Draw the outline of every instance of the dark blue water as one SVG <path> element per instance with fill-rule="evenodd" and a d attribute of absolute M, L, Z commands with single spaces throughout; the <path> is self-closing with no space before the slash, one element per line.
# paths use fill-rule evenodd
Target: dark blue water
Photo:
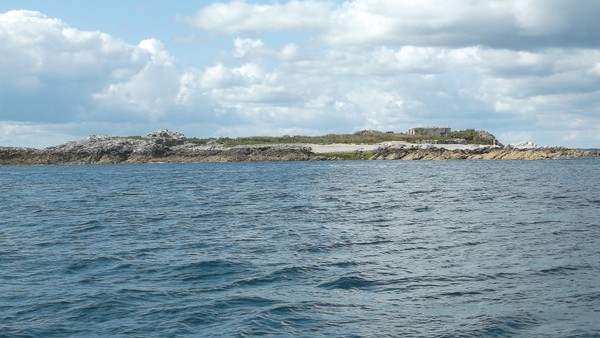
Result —
<path fill-rule="evenodd" d="M 44 166 L 0 167 L 0 336 L 131 336 L 158 337 L 181 336 L 414 336 L 437 337 L 474 336 L 600 336 L 600 158 L 544 161 L 338 162 Z"/>

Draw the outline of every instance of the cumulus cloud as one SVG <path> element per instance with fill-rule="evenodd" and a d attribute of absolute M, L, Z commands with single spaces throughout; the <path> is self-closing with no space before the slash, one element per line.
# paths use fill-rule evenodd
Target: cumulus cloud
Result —
<path fill-rule="evenodd" d="M 57 145 L 67 140 L 72 139 L 76 136 L 70 133 L 69 132 L 69 128 L 59 124 L 46 124 L 18 122 L 10 122 L 2 121 L 0 124 L 0 146 L 14 146 L 21 147 L 25 146 L 38 147 L 44 145 Z"/>
<path fill-rule="evenodd" d="M 135 46 L 101 32 L 79 30 L 58 19 L 50 18 L 39 12 L 22 10 L 16 10 L 0 14 L 0 43 L 3 47 L 0 59 L 0 71 L 3 75 L 0 79 L 0 101 L 2 108 L 0 120 L 9 121 L 60 123 L 76 121 L 155 121 L 176 115 L 187 109 L 190 96 L 189 73 L 193 73 L 194 69 L 182 70 L 162 42 L 156 39 L 145 39 Z"/>
<path fill-rule="evenodd" d="M 208 31 L 229 34 L 251 32 L 255 33 L 296 29 L 324 32 L 321 38 L 333 45 L 374 45 L 383 44 L 423 46 L 459 46 L 482 45 L 499 48 L 524 49 L 555 46 L 596 47 L 600 37 L 596 22 L 600 9 L 600 2 L 587 0 L 577 5 L 565 0 L 526 0 L 486 1 L 450 0 L 442 2 L 431 0 L 362 0 L 346 1 L 335 7 L 332 2 L 300 1 L 277 2 L 270 4 L 256 4 L 238 0 L 226 3 L 220 2 L 211 4 L 198 11 L 194 16 L 182 19 L 189 24 Z"/>
<path fill-rule="evenodd" d="M 128 77 L 142 69 L 149 56 L 146 52 L 99 32 L 85 32 L 74 29 L 57 19 L 49 18 L 38 12 L 18 10 L 0 14 L 0 43 L 3 47 L 0 59 L 0 71 L 3 75 L 0 82 L 3 119 L 21 119 L 55 121 L 64 121 L 74 118 L 93 104 L 89 93 L 102 88 L 112 82 Z"/>
<path fill-rule="evenodd" d="M 265 46 L 262 41 L 258 39 L 244 39 L 239 37 L 234 40 L 234 43 L 237 57 L 243 57 L 250 53 L 254 50 L 260 49 Z"/>
<path fill-rule="evenodd" d="M 466 47 L 464 46 L 481 45 L 497 48 L 518 49 L 527 49 L 557 46 L 584 47 L 596 47 L 600 37 L 600 33 L 595 22 L 600 11 L 600 4 L 596 1 L 584 1 L 584 5 L 574 5 L 571 1 L 557 0 L 544 1 L 540 0 L 484 1 L 452 0 L 442 2 L 431 0 L 418 1 L 410 0 L 397 1 L 393 0 L 358 0 L 345 3 L 332 12 L 330 28 L 324 36 L 325 40 L 334 45 L 392 44 L 397 45 Z"/>
<path fill-rule="evenodd" d="M 0 14 L 0 74 L 0 144 L 13 144 L 17 140 L 22 145 L 40 146 L 54 144 L 56 140 L 83 136 L 87 134 L 124 132 L 144 133 L 155 128 L 161 128 L 186 120 L 188 125 L 210 120 L 212 107 L 201 94 L 196 93 L 198 86 L 190 82 L 197 68 L 182 69 L 160 40 L 149 38 L 134 46 L 102 32 L 79 30 L 58 19 L 33 11 L 15 10 Z"/>
<path fill-rule="evenodd" d="M 163 116 L 175 102 L 178 90 L 179 76 L 178 70 L 174 66 L 174 60 L 165 49 L 163 44 L 155 39 L 148 39 L 140 42 L 138 48 L 148 53 L 149 58 L 144 67 L 130 77 L 125 78 L 121 81 L 111 83 L 102 91 L 92 94 L 93 99 L 101 105 L 103 109 L 107 109 L 118 113 L 127 112 L 149 118 L 154 120 Z"/>
<path fill-rule="evenodd" d="M 234 0 L 227 3 L 218 2 L 208 5 L 197 12 L 194 16 L 182 19 L 182 20 L 196 27 L 221 33 L 232 34 L 244 32 L 262 32 L 301 29 L 306 30 L 320 30 L 327 26 L 329 20 L 328 15 L 331 6 L 328 2 L 318 1 L 300 1 L 294 0 L 283 3 L 276 2 L 271 4 L 255 4 L 240 0 Z"/>
<path fill-rule="evenodd" d="M 102 127 L 101 123 L 140 124 L 143 128 L 171 126 L 194 135 L 229 135 L 349 132 L 361 129 L 402 130 L 419 125 L 446 125 L 456 128 L 482 128 L 496 133 L 503 142 L 519 142 L 525 137 L 542 144 L 582 145 L 600 141 L 600 62 L 600 33 L 595 22 L 600 10 L 600 1 L 535 0 L 473 1 L 354 0 L 341 2 L 303 1 L 276 1 L 265 4 L 236 0 L 209 4 L 184 21 L 208 37 L 201 40 L 203 49 L 214 48 L 215 59 L 193 67 L 183 67 L 161 41 L 149 38 L 134 46 L 103 33 L 81 31 L 37 12 L 17 11 L 0 14 L 0 73 L 0 100 L 4 134 L 31 131 L 31 123 L 44 122 L 43 130 L 58 130 L 53 126 L 96 121 L 95 128 L 114 130 L 116 125 Z"/>
<path fill-rule="evenodd" d="M 0 70 L 4 76 L 0 79 L 0 87 L 4 92 L 0 96 L 4 109 L 2 118 L 35 121 L 57 122 L 88 118 L 93 111 L 102 111 L 101 102 L 96 102 L 101 92 L 110 91 L 116 92 L 118 84 L 139 76 L 152 65 L 159 63 L 168 64 L 167 58 L 149 46 L 133 46 L 101 32 L 80 31 L 57 19 L 50 18 L 38 12 L 19 10 L 0 14 L 0 43 L 3 47 L 3 55 L 0 59 Z M 120 111 L 127 112 L 127 108 Z"/>

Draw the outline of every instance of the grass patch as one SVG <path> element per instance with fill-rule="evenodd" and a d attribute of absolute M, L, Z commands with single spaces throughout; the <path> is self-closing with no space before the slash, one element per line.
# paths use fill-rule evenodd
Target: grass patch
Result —
<path fill-rule="evenodd" d="M 414 143 L 427 139 L 433 139 L 430 137 L 416 136 L 399 133 L 390 133 L 375 131 L 361 131 L 351 134 L 328 134 L 320 136 L 303 136 L 299 135 L 291 136 L 287 135 L 283 136 L 258 136 L 231 138 L 227 137 L 215 138 L 188 138 L 188 142 L 194 143 L 200 145 L 204 145 L 212 141 L 223 145 L 229 147 L 244 145 L 271 144 L 295 144 L 299 143 L 312 144 L 374 144 L 389 141 L 402 141 Z"/>
<path fill-rule="evenodd" d="M 451 137 L 436 137 L 430 136 L 410 135 L 402 133 L 386 132 L 367 130 L 360 131 L 350 134 L 328 134 L 320 136 L 306 136 L 298 135 L 292 136 L 288 135 L 280 136 L 255 136 L 231 138 L 230 137 L 208 138 L 187 138 L 187 142 L 199 145 L 206 145 L 212 143 L 216 143 L 228 147 L 251 145 L 293 144 L 367 144 L 375 144 L 390 141 L 402 141 L 412 143 L 418 143 L 423 141 L 446 140 L 461 138 L 465 139 L 468 143 L 481 144 L 491 144 L 492 140 L 484 138 L 482 134 L 472 129 L 452 132 Z M 130 136 L 127 138 L 136 139 L 141 139 L 144 137 L 138 136 Z"/>
<path fill-rule="evenodd" d="M 323 153 L 318 155 L 327 160 L 368 160 L 375 155 L 375 151 L 353 151 L 351 152 L 339 152 Z"/>
<path fill-rule="evenodd" d="M 456 138 L 465 139 L 469 144 L 473 144 L 492 145 L 495 139 L 491 134 L 487 135 L 483 132 L 472 129 L 467 129 L 465 130 L 455 131 L 451 133 L 452 137 Z"/>

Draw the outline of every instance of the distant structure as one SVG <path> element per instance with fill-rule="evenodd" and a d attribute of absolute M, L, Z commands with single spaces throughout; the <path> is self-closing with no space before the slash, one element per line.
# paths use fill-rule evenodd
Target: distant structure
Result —
<path fill-rule="evenodd" d="M 408 136 L 409 135 L 421 136 L 442 137 L 450 137 L 451 135 L 451 128 L 445 128 L 447 127 L 442 128 L 436 127 L 428 127 L 426 128 L 420 127 L 418 128 L 412 128 L 407 131 Z"/>

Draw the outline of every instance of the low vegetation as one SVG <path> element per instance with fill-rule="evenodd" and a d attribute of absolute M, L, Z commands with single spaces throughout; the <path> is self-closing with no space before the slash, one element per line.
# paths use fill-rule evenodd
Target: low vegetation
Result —
<path fill-rule="evenodd" d="M 389 141 L 403 141 L 413 143 L 417 143 L 425 141 L 440 140 L 448 139 L 450 138 L 428 136 L 408 135 L 403 133 L 385 132 L 368 130 L 364 130 L 350 134 L 328 134 L 320 136 L 298 136 L 300 135 L 291 136 L 287 135 L 283 136 L 258 136 L 231 138 L 227 137 L 217 138 L 188 138 L 188 141 L 196 144 L 203 145 L 210 143 L 217 143 L 229 147 L 241 145 L 272 144 L 294 144 L 298 143 L 313 144 L 374 144 Z M 473 142 L 478 139 L 472 138 Z"/>
<path fill-rule="evenodd" d="M 492 144 L 493 140 L 484 137 L 490 133 L 477 131 L 473 129 L 452 132 L 451 137 L 442 137 L 411 135 L 401 133 L 366 130 L 360 131 L 350 134 L 328 134 L 320 136 L 306 136 L 296 135 L 292 136 L 288 135 L 280 136 L 257 136 L 230 138 L 231 137 L 208 138 L 187 138 L 188 142 L 200 145 L 216 144 L 220 144 L 226 147 L 242 146 L 247 145 L 282 144 L 375 144 L 388 141 L 402 141 L 412 143 L 429 142 L 450 140 L 463 139 L 468 143 L 479 144 Z M 130 136 L 129 138 L 136 139 L 143 138 L 140 136 Z"/>
<path fill-rule="evenodd" d="M 494 143 L 495 137 L 489 133 L 485 131 L 478 131 L 474 129 L 468 129 L 464 130 L 456 131 L 452 132 L 452 138 L 462 139 L 466 140 L 470 144 L 475 144 L 490 145 Z"/>
<path fill-rule="evenodd" d="M 320 154 L 321 158 L 325 160 L 368 160 L 375 156 L 376 152 L 372 151 L 354 151 L 352 152 L 333 152 Z"/>

